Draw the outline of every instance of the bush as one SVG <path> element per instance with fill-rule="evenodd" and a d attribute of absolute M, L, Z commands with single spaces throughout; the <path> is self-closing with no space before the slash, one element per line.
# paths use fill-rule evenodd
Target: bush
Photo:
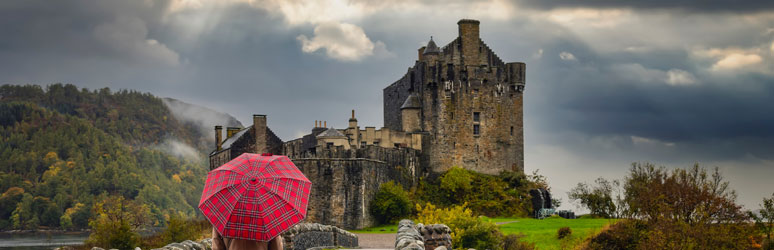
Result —
<path fill-rule="evenodd" d="M 379 222 L 383 224 L 395 222 L 402 218 L 408 217 L 411 213 L 411 205 L 412 203 L 409 198 L 408 194 L 401 186 L 391 181 L 381 185 L 379 190 L 370 205 L 370 209 L 371 213 Z"/>
<path fill-rule="evenodd" d="M 531 208 L 528 191 L 532 187 L 542 185 L 531 181 L 540 178 L 530 177 L 519 172 L 503 172 L 498 175 L 491 175 L 483 174 L 458 167 L 454 167 L 437 178 L 422 179 L 412 193 L 412 197 L 420 204 L 427 202 L 443 207 L 449 207 L 466 203 L 468 208 L 478 215 L 483 215 L 493 217 L 501 216 L 510 217 L 522 217 L 528 215 Z"/>
<path fill-rule="evenodd" d="M 568 227 L 562 227 L 557 230 L 557 237 L 558 239 L 562 239 L 567 237 L 571 235 L 572 234 L 572 230 Z"/>
<path fill-rule="evenodd" d="M 635 220 L 624 220 L 609 227 L 590 239 L 589 244 L 583 249 L 636 249 L 641 238 L 645 236 L 647 227 L 645 223 Z"/>
<path fill-rule="evenodd" d="M 534 250 L 535 248 L 535 244 L 533 243 L 525 242 L 520 240 L 525 236 L 522 234 L 512 234 L 504 236 L 503 241 L 503 250 Z"/>
<path fill-rule="evenodd" d="M 496 224 L 479 220 L 465 204 L 444 209 L 440 209 L 429 203 L 424 206 L 417 204 L 417 209 L 418 213 L 416 222 L 426 224 L 446 224 L 451 230 L 452 243 L 455 249 L 460 248 L 465 249 L 469 248 L 480 249 L 501 249 L 503 236 Z"/>
<path fill-rule="evenodd" d="M 140 244 L 140 235 L 135 231 L 147 225 L 149 211 L 146 205 L 142 205 L 126 200 L 120 196 L 108 197 L 102 201 L 95 204 L 93 209 L 96 217 L 88 222 L 91 229 L 91 233 L 86 241 L 86 245 L 96 246 L 105 248 L 128 249 L 133 249 Z"/>
<path fill-rule="evenodd" d="M 165 245 L 170 243 L 177 242 L 181 242 L 185 240 L 196 240 L 201 232 L 201 228 L 197 227 L 195 222 L 187 219 L 180 215 L 173 213 L 170 218 L 165 229 L 162 233 L 162 240 L 164 241 Z"/>

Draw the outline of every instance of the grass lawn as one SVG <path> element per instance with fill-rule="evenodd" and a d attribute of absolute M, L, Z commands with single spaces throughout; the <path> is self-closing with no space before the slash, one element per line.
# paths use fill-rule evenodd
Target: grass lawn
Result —
<path fill-rule="evenodd" d="M 571 248 L 581 243 L 588 237 L 595 233 L 599 232 L 605 225 L 616 222 L 616 219 L 604 219 L 582 218 L 577 219 L 549 218 L 543 220 L 539 220 L 531 218 L 491 218 L 480 216 L 481 220 L 497 223 L 500 222 L 512 222 L 500 225 L 501 231 L 505 234 L 524 234 L 525 236 L 522 240 L 533 243 L 535 243 L 537 249 L 556 249 Z M 348 230 L 353 233 L 396 233 L 397 229 L 397 224 L 391 224 L 357 230 Z M 556 239 L 558 229 L 565 226 L 571 228 L 573 234 L 568 238 L 561 240 Z"/>
<path fill-rule="evenodd" d="M 397 233 L 397 224 L 392 224 L 390 225 L 383 225 L 374 227 L 366 228 L 359 230 L 347 230 L 353 233 L 373 233 L 377 234 L 388 233 Z"/>
<path fill-rule="evenodd" d="M 588 237 L 594 233 L 598 232 L 606 225 L 617 221 L 613 219 L 603 219 L 581 218 L 577 219 L 549 218 L 541 220 L 530 218 L 493 218 L 492 222 L 505 221 L 519 221 L 512 223 L 504 224 L 500 226 L 501 230 L 504 234 L 525 234 L 523 240 L 528 242 L 535 243 L 537 249 L 554 249 L 571 248 L 576 245 L 581 243 Z M 572 231 L 571 237 L 561 240 L 557 240 L 557 230 L 562 227 L 570 227 Z"/>

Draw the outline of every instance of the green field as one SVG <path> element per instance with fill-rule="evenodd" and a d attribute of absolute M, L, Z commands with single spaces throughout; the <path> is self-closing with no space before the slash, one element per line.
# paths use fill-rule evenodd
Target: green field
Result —
<path fill-rule="evenodd" d="M 534 243 L 537 249 L 554 249 L 571 248 L 576 245 L 581 243 L 589 236 L 600 231 L 605 225 L 616 222 L 612 219 L 604 219 L 582 218 L 577 219 L 549 218 L 541 220 L 530 218 L 491 218 L 480 216 L 481 220 L 497 223 L 507 223 L 500 225 L 501 231 L 505 234 L 525 234 L 522 240 Z M 396 223 L 391 225 L 385 225 L 357 230 L 349 230 L 354 233 L 396 233 L 397 227 Z M 572 232 L 571 237 L 561 240 L 557 240 L 557 229 L 567 226 L 571 228 Z"/>
<path fill-rule="evenodd" d="M 576 245 L 581 243 L 589 236 L 600 231 L 605 225 L 616 222 L 612 219 L 603 219 L 581 218 L 577 219 L 549 218 L 541 220 L 530 218 L 494 218 L 490 220 L 494 222 L 518 221 L 510 223 L 504 224 L 500 226 L 501 230 L 504 234 L 525 234 L 523 240 L 528 242 L 535 243 L 537 249 L 554 249 L 571 248 Z M 561 240 L 557 240 L 557 230 L 562 227 L 570 227 L 572 231 L 571 237 Z"/>
<path fill-rule="evenodd" d="M 390 225 L 383 225 L 374 227 L 366 228 L 359 230 L 347 230 L 353 233 L 373 233 L 377 234 L 386 233 L 397 233 L 397 224 L 392 224 Z"/>

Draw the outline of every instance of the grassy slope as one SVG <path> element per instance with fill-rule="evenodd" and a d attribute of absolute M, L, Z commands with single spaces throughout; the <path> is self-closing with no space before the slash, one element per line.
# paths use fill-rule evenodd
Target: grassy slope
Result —
<path fill-rule="evenodd" d="M 542 220 L 538 220 L 531 218 L 488 218 L 482 216 L 480 219 L 495 223 L 502 222 L 511 222 L 500 226 L 501 230 L 504 234 L 525 234 L 524 240 L 530 242 L 535 243 L 537 249 L 562 249 L 563 246 L 570 248 L 579 244 L 586 238 L 600 231 L 606 225 L 614 222 L 617 220 L 605 219 L 596 219 L 586 218 L 576 219 L 550 218 Z M 349 230 L 354 233 L 395 233 L 397 228 L 397 223 L 390 225 L 385 225 L 357 230 Z M 558 240 L 556 237 L 558 229 L 566 226 L 572 228 L 572 234 L 570 238 L 563 240 Z"/>
<path fill-rule="evenodd" d="M 538 220 L 530 218 L 495 218 L 501 221 L 508 221 L 517 220 L 517 222 L 500 225 L 501 231 L 505 234 L 525 234 L 524 240 L 536 244 L 537 249 L 560 249 L 564 247 L 572 247 L 580 243 L 586 238 L 600 231 L 605 225 L 616 222 L 615 220 L 607 219 L 595 219 L 585 218 L 577 219 L 549 218 L 542 220 Z M 557 240 L 557 230 L 562 227 L 570 227 L 573 231 L 571 237 L 563 240 Z"/>

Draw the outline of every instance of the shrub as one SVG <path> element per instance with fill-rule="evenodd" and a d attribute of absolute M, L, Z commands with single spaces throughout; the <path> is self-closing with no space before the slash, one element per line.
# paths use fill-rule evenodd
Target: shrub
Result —
<path fill-rule="evenodd" d="M 534 250 L 535 248 L 535 244 L 533 243 L 526 242 L 520 240 L 525 236 L 522 234 L 512 234 L 504 236 L 503 241 L 503 250 Z"/>
<path fill-rule="evenodd" d="M 170 218 L 165 229 L 162 233 L 162 239 L 165 244 L 176 242 L 180 242 L 186 240 L 196 240 L 201 232 L 201 228 L 197 227 L 195 222 L 187 219 L 179 214 L 173 213 Z"/>
<path fill-rule="evenodd" d="M 395 222 L 399 219 L 409 216 L 411 212 L 411 202 L 406 191 L 401 186 L 391 181 L 381 185 L 379 190 L 370 205 L 370 209 L 371 213 L 379 222 L 383 224 Z"/>
<path fill-rule="evenodd" d="M 557 237 L 558 239 L 562 239 L 567 237 L 571 235 L 572 234 L 572 230 L 568 227 L 562 227 L 557 230 Z"/>
<path fill-rule="evenodd" d="M 420 204 L 427 202 L 443 207 L 449 207 L 466 203 L 468 208 L 478 215 L 516 217 L 526 216 L 531 208 L 531 202 L 527 197 L 529 188 L 538 185 L 532 182 L 533 177 L 529 177 L 519 172 L 503 172 L 498 175 L 491 175 L 483 174 L 458 167 L 454 167 L 437 178 L 422 179 L 412 193 L 412 197 Z"/>
<path fill-rule="evenodd" d="M 469 248 L 480 249 L 501 249 L 503 237 L 496 224 L 479 220 L 465 204 L 444 209 L 440 209 L 429 203 L 424 206 L 417 204 L 417 209 L 418 213 L 416 222 L 426 224 L 445 224 L 450 227 L 451 231 L 452 243 L 454 247 L 465 249 Z"/>
<path fill-rule="evenodd" d="M 93 208 L 96 217 L 88 222 L 92 232 L 86 242 L 87 245 L 96 246 L 107 248 L 126 249 L 133 249 L 140 244 L 140 236 L 136 230 L 147 225 L 149 211 L 146 205 L 140 205 L 126 200 L 120 196 L 113 196 L 96 203 Z"/>
<path fill-rule="evenodd" d="M 588 244 L 584 249 L 636 249 L 641 238 L 645 236 L 647 227 L 645 223 L 635 220 L 625 220 L 612 225 L 595 236 L 591 238 Z"/>

